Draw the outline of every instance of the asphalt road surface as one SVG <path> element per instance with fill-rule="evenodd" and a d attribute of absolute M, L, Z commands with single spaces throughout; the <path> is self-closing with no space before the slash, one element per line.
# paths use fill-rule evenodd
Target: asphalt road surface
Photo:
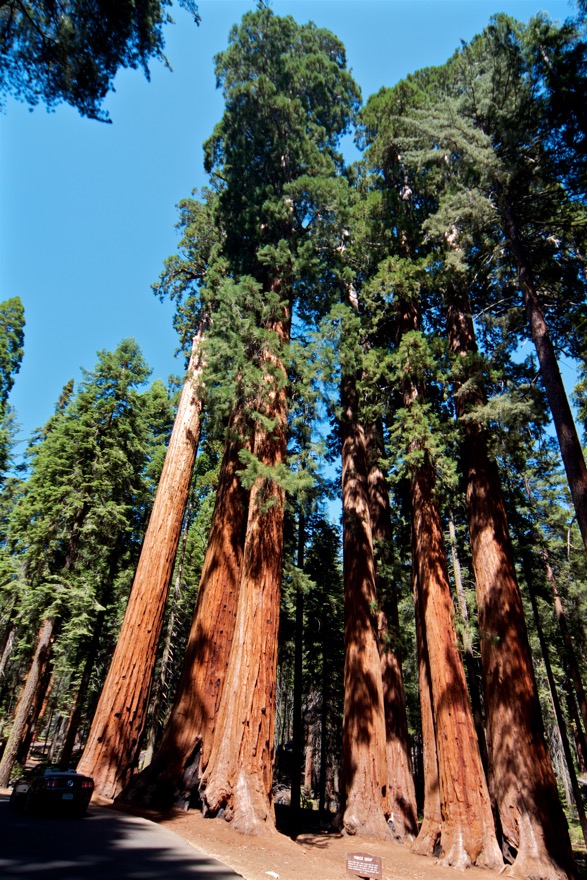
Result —
<path fill-rule="evenodd" d="M 0 878 L 26 880 L 130 880 L 195 880 L 232 880 L 239 877 L 232 869 L 207 856 L 174 833 L 142 818 L 121 813 L 107 808 L 90 805 L 87 815 L 81 819 L 53 816 L 26 816 L 10 807 L 7 796 L 0 796 Z"/>

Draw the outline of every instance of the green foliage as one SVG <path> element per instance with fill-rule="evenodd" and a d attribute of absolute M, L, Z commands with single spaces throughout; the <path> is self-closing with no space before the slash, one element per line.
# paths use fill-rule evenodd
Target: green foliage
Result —
<path fill-rule="evenodd" d="M 158 382 L 148 391 L 141 391 L 150 373 L 135 340 L 124 340 L 114 352 L 101 351 L 94 371 L 86 371 L 78 392 L 74 392 L 72 383 L 68 383 L 52 417 L 32 441 L 29 451 L 29 475 L 10 514 L 8 542 L 12 551 L 13 574 L 3 589 L 5 603 L 13 602 L 20 634 L 19 651 L 27 653 L 40 618 L 55 614 L 63 621 L 56 657 L 60 669 L 74 671 L 81 649 L 101 608 L 116 609 L 118 584 L 128 590 L 160 465 L 161 449 L 169 435 L 173 415 L 164 387 Z"/>
<path fill-rule="evenodd" d="M 219 194 L 219 221 L 225 231 L 225 251 L 235 275 L 251 275 L 261 282 L 276 275 L 292 281 L 292 264 L 301 245 L 313 235 L 315 226 L 331 218 L 329 209 L 336 191 L 334 180 L 342 162 L 336 148 L 341 135 L 347 130 L 359 100 L 359 91 L 345 67 L 346 61 L 343 45 L 329 32 L 312 24 L 300 25 L 291 18 L 276 17 L 268 7 L 244 15 L 241 25 L 232 29 L 227 50 L 216 57 L 217 84 L 223 88 L 226 104 L 225 112 L 206 145 L 206 167 Z"/>
<path fill-rule="evenodd" d="M 51 109 L 61 102 L 68 102 L 84 116 L 102 121 L 111 121 L 101 105 L 112 85 L 115 75 L 120 68 L 142 68 L 148 79 L 149 73 L 148 63 L 153 57 L 164 61 L 163 25 L 171 20 L 167 9 L 171 4 L 170 0 L 121 0 L 105 3 L 98 0 L 62 0 L 58 3 L 48 0 L 6 0 L 0 7 L 0 94 L 10 95 L 33 106 L 41 102 Z M 179 0 L 199 23 L 197 7 L 193 0 Z"/>
<path fill-rule="evenodd" d="M 0 406 L 5 407 L 9 394 L 14 382 L 15 374 L 19 371 L 23 355 L 25 317 L 24 316 L 24 308 L 19 297 L 15 297 L 0 303 Z"/>

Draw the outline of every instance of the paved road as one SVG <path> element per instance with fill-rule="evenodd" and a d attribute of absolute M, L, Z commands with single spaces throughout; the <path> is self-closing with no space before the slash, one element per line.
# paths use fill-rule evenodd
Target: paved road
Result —
<path fill-rule="evenodd" d="M 25 880 L 156 880 L 232 880 L 239 877 L 232 869 L 203 854 L 174 833 L 142 818 L 128 815 L 109 809 L 91 805 L 86 816 L 81 819 L 54 817 L 28 817 L 10 808 L 7 796 L 0 796 L 0 878 Z"/>

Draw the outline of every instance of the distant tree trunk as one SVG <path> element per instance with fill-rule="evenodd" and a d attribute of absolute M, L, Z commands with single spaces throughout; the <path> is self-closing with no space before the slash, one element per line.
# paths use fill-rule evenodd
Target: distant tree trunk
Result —
<path fill-rule="evenodd" d="M 484 681 L 491 791 L 497 805 L 506 848 L 516 856 L 512 871 L 522 876 L 560 877 L 573 872 L 571 850 L 566 822 L 558 796 L 556 781 L 547 749 L 521 598 L 517 582 L 506 514 L 495 464 L 489 461 L 486 441 L 481 427 L 469 418 L 463 421 L 463 457 L 473 565 L 475 576 Z M 446 311 L 452 352 L 463 358 L 476 352 L 473 324 L 467 300 L 457 295 Z M 457 415 L 461 420 L 471 406 L 483 400 L 482 390 L 470 381 L 472 377 L 466 374 L 454 397 Z"/>
<path fill-rule="evenodd" d="M 457 549 L 454 522 L 451 514 L 449 521 L 449 533 L 455 585 L 459 613 L 465 629 L 462 641 L 463 645 L 464 658 L 474 720 L 482 761 L 486 775 L 488 775 L 488 763 L 484 716 L 478 677 L 479 671 L 472 640 L 467 628 L 469 620 L 468 610 Z"/>
<path fill-rule="evenodd" d="M 77 733 L 79 728 L 82 712 L 99 646 L 107 610 L 103 609 L 98 612 L 94 625 L 91 641 L 86 650 L 86 658 L 82 675 L 76 696 L 69 718 L 64 742 L 60 754 L 59 763 L 66 766 L 70 763 Z"/>
<path fill-rule="evenodd" d="M 312 795 L 314 787 L 314 751 L 313 747 L 314 741 L 314 727 L 315 723 L 313 709 L 307 721 L 305 743 L 304 770 L 304 785 L 303 787 L 305 796 Z"/>
<path fill-rule="evenodd" d="M 242 467 L 239 457 L 244 442 L 237 436 L 238 418 L 235 414 L 228 430 L 220 473 L 210 531 L 193 618 L 180 678 L 172 709 L 158 749 L 150 765 L 131 781 L 121 794 L 120 799 L 165 810 L 173 805 L 187 809 L 199 796 L 198 790 L 203 769 L 207 765 L 212 745 L 221 695 L 232 644 L 236 616 L 246 523 L 247 498 L 236 472 Z"/>
<path fill-rule="evenodd" d="M 418 663 L 418 675 L 422 736 L 422 748 L 424 787 L 423 820 L 417 837 L 411 847 L 412 851 L 418 854 L 429 856 L 437 854 L 440 844 L 442 817 L 436 739 L 432 699 L 430 664 L 425 636 L 425 625 L 423 620 L 417 569 L 415 561 L 415 536 L 412 528 L 412 574 L 414 598 Z"/>
<path fill-rule="evenodd" d="M 283 550 L 284 489 L 273 475 L 263 473 L 256 477 L 251 488 L 236 621 L 232 648 L 219 708 L 213 746 L 201 787 L 205 812 L 215 814 L 223 807 L 225 818 L 239 831 L 251 834 L 274 830 L 274 813 L 272 799 L 277 653 Z M 280 354 L 267 350 L 263 351 L 266 389 L 257 407 L 264 418 L 256 427 L 253 452 L 263 469 L 279 470 L 285 465 L 287 420 L 286 371 Z M 269 328 L 283 347 L 289 340 L 290 316 L 288 309 L 282 320 L 275 320 Z M 265 418 L 274 425 L 272 431 L 264 425 Z M 276 282 L 272 290 L 280 289 Z"/>
<path fill-rule="evenodd" d="M 380 607 L 378 623 L 386 733 L 388 774 L 388 787 L 391 813 L 389 823 L 394 839 L 401 841 L 412 841 L 418 832 L 416 796 L 410 750 L 405 694 L 401 664 L 402 660 L 399 639 L 400 630 L 396 586 L 384 569 L 391 563 L 393 540 L 387 480 L 381 468 L 379 461 L 384 452 L 381 426 L 371 425 L 366 433 L 367 453 L 369 470 L 368 477 L 369 506 L 375 557 L 376 584 Z"/>
<path fill-rule="evenodd" d="M 301 769 L 303 753 L 303 725 L 302 712 L 303 678 L 304 606 L 304 593 L 299 583 L 296 590 L 295 619 L 294 676 L 293 691 L 293 732 L 291 792 L 290 806 L 291 816 L 291 830 L 294 835 L 298 832 L 301 788 Z M 305 535 L 305 521 L 303 502 L 299 508 L 297 566 L 302 572 L 304 567 Z"/>
<path fill-rule="evenodd" d="M 106 609 L 112 600 L 114 582 L 120 564 L 121 554 L 121 542 L 120 537 L 116 542 L 110 554 L 109 571 L 104 581 L 100 594 L 99 600 L 102 607 L 96 616 L 90 642 L 85 649 L 86 658 L 82 675 L 76 696 L 68 721 L 66 732 L 60 755 L 60 763 L 66 766 L 70 763 L 78 731 L 95 661 L 100 645 L 104 625 L 106 618 Z"/>
<path fill-rule="evenodd" d="M 584 731 L 587 731 L 587 700 L 577 657 L 571 635 L 569 631 L 566 617 L 555 574 L 550 564 L 546 547 L 542 543 L 541 550 L 541 555 L 544 563 L 546 576 L 551 588 L 554 608 L 555 613 L 563 641 L 565 658 L 574 687 L 577 700 L 583 721 L 583 727 L 579 726 L 579 736 L 581 740 L 584 757 L 587 759 L 587 745 Z M 526 487 L 531 503 L 533 499 L 529 485 L 526 479 Z"/>
<path fill-rule="evenodd" d="M 582 793 L 579 787 L 569 740 L 568 732 L 553 673 L 547 644 L 544 634 L 534 591 L 532 566 L 530 556 L 527 549 L 522 550 L 524 572 L 532 607 L 533 615 L 547 677 L 553 707 L 562 745 L 572 790 L 585 845 L 587 846 L 587 820 Z"/>
<path fill-rule="evenodd" d="M 582 775 L 587 771 L 587 744 L 580 717 L 575 695 L 567 680 L 563 683 L 566 698 L 568 714 L 572 724 L 572 731 L 577 753 L 577 759 L 579 774 Z"/>
<path fill-rule="evenodd" d="M 506 206 L 503 212 L 505 230 L 517 268 L 519 281 L 533 341 L 537 352 L 541 375 L 552 416 L 575 510 L 584 545 L 587 550 L 587 468 L 577 432 L 536 286 L 532 274 L 528 256 L 521 241 L 517 223 L 512 206 Z"/>
<path fill-rule="evenodd" d="M 359 404 L 356 377 L 344 374 L 341 383 L 341 404 L 343 531 L 344 624 L 345 644 L 343 731 L 340 804 L 338 820 L 349 834 L 359 834 L 387 838 L 391 836 L 387 820 L 390 816 L 384 704 L 378 637 L 377 600 L 373 546 L 369 507 L 368 472 L 365 434 L 359 419 Z"/>
<path fill-rule="evenodd" d="M 39 684 L 45 674 L 50 659 L 51 651 L 58 627 L 58 620 L 54 617 L 43 619 L 38 634 L 35 650 L 27 677 L 17 705 L 13 725 L 0 764 L 0 787 L 6 787 L 9 781 L 29 715 L 39 690 Z"/>
<path fill-rule="evenodd" d="M 575 727 L 574 736 L 576 741 L 581 772 L 585 772 L 585 763 L 587 759 L 587 740 L 585 732 L 587 728 L 587 700 L 578 661 L 573 642 L 569 631 L 565 613 L 555 574 L 550 563 L 548 551 L 543 541 L 536 533 L 536 538 L 544 565 L 546 578 L 551 588 L 554 608 L 555 613 L 563 641 L 564 647 L 564 665 L 570 675 L 574 688 L 575 694 L 568 697 L 570 713 L 575 720 Z M 524 477 L 525 488 L 530 504 L 533 510 L 534 500 L 532 491 L 528 478 Z M 577 701 L 581 712 L 582 724 L 577 713 Z"/>
<path fill-rule="evenodd" d="M 136 767 L 147 710 L 157 652 L 169 587 L 186 507 L 199 440 L 202 403 L 200 382 L 203 366 L 203 340 L 204 330 L 203 326 L 194 339 L 187 375 L 141 552 L 120 634 L 92 724 L 84 752 L 78 768 L 80 772 L 93 777 L 96 793 L 108 798 L 116 797 Z"/>
<path fill-rule="evenodd" d="M 12 651 L 13 647 L 16 630 L 16 625 L 15 621 L 16 613 L 16 604 L 14 603 L 6 620 L 0 641 L 0 679 L 4 677 L 8 660 Z"/>
<path fill-rule="evenodd" d="M 40 673 L 35 693 L 22 734 L 16 757 L 16 761 L 24 766 L 36 736 L 40 740 L 40 730 L 44 716 L 46 712 L 53 685 L 53 673 L 52 648 L 61 627 L 60 621 L 57 621 L 54 628 L 51 649 L 45 656 L 44 667 Z"/>
<path fill-rule="evenodd" d="M 326 813 L 330 806 L 330 798 L 327 799 L 328 771 L 328 765 L 331 758 L 328 746 L 329 739 L 328 734 L 330 696 L 331 692 L 331 684 L 330 665 L 327 659 L 327 634 L 330 621 L 325 601 L 322 605 L 320 617 L 320 628 L 322 645 L 321 694 L 320 721 L 320 765 L 319 788 L 319 819 L 321 823 L 326 819 Z"/>

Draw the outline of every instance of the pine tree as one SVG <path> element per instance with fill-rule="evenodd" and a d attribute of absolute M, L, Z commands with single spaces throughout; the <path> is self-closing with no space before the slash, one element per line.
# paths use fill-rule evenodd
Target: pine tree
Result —
<path fill-rule="evenodd" d="M 38 628 L 37 647 L 11 736 L 11 749 L 6 751 L 2 767 L 3 777 L 9 773 L 33 703 L 38 707 L 28 722 L 31 733 L 42 701 L 42 688 L 48 685 L 53 645 L 57 638 L 75 644 L 91 626 L 100 599 L 105 570 L 113 565 L 112 550 L 120 542 L 128 546 L 138 539 L 148 432 L 139 387 L 146 381 L 149 371 L 134 340 L 124 340 L 114 352 L 100 352 L 96 370 L 86 373 L 77 395 L 68 388 L 54 414 L 32 445 L 31 476 L 12 516 L 11 536 L 16 552 L 21 555 L 30 589 L 19 606 L 19 616 Z"/>

